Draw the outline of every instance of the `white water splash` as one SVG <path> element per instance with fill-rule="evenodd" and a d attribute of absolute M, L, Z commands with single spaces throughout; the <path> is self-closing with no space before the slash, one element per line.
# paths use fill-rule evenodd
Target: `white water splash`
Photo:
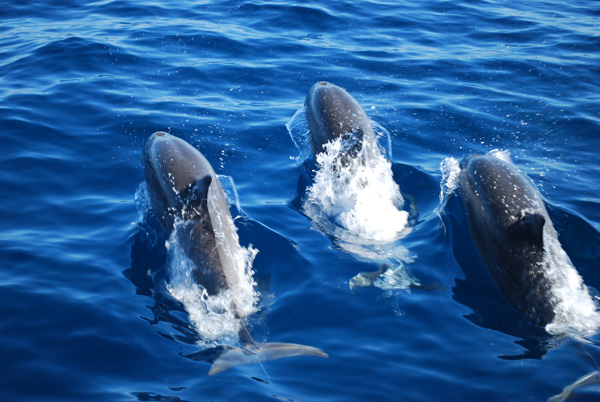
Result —
<path fill-rule="evenodd" d="M 178 219 L 170 236 L 165 243 L 167 250 L 167 278 L 166 289 L 172 297 L 181 302 L 189 316 L 189 321 L 201 339 L 199 342 L 200 346 L 209 346 L 226 343 L 235 344 L 238 340 L 238 333 L 241 323 L 237 315 L 243 317 L 249 316 L 259 310 L 259 296 L 255 288 L 252 265 L 258 251 L 250 246 L 248 248 L 240 246 L 235 227 L 229 216 L 224 216 L 213 209 L 211 215 L 214 226 L 222 230 L 227 226 L 233 235 L 229 238 L 217 235 L 217 242 L 227 250 L 226 254 L 228 274 L 235 279 L 231 288 L 221 290 L 218 294 L 209 295 L 204 287 L 195 281 L 193 273 L 196 268 L 194 264 L 188 257 L 186 251 L 189 246 L 189 234 L 194 222 L 185 222 Z M 151 212 L 150 201 L 146 182 L 142 182 L 138 187 L 135 196 L 135 201 L 138 212 L 138 226 L 147 233 L 151 246 L 157 246 L 158 232 L 147 222 Z M 226 176 L 219 176 L 219 181 L 224 180 L 228 200 L 241 212 L 240 206 L 232 179 Z"/>
<path fill-rule="evenodd" d="M 338 138 L 325 145 L 323 152 L 316 156 L 316 165 L 312 185 L 307 188 L 307 193 L 302 205 L 302 210 L 319 230 L 333 237 L 337 246 L 361 260 L 381 262 L 386 268 L 373 273 L 361 273 L 350 280 L 350 287 L 374 285 L 383 289 L 407 289 L 415 280 L 402 264 L 413 262 L 413 257 L 399 241 L 411 231 L 408 212 L 402 209 L 404 202 L 398 185 L 393 179 L 390 161 L 385 157 L 391 154 L 391 142 L 389 134 L 381 125 L 371 122 L 377 139 L 375 144 L 365 143 L 356 157 L 347 157 L 348 140 Z M 286 125 L 293 142 L 300 152 L 300 161 L 305 161 L 313 157 L 305 109 L 301 107 Z"/>
<path fill-rule="evenodd" d="M 174 298 L 182 303 L 196 332 L 200 335 L 202 344 L 219 343 L 229 340 L 237 341 L 240 321 L 236 314 L 247 316 L 257 311 L 258 295 L 254 288 L 252 264 L 257 251 L 251 247 L 247 248 L 239 246 L 235 254 L 230 256 L 238 271 L 238 279 L 231 288 L 224 289 L 214 295 L 209 295 L 204 287 L 195 281 L 193 273 L 196 268 L 194 264 L 187 256 L 185 251 L 188 246 L 189 222 L 183 222 L 179 221 L 166 243 L 168 278 L 167 289 Z"/>
<path fill-rule="evenodd" d="M 555 316 L 552 322 L 545 327 L 548 333 L 555 335 L 567 335 L 579 337 L 588 337 L 597 333 L 600 326 L 600 315 L 598 308 L 582 278 L 579 274 L 561 245 L 553 226 L 546 224 L 544 230 L 544 271 L 549 281 L 552 285 L 550 290 L 552 295 L 550 302 L 554 308 Z"/>
<path fill-rule="evenodd" d="M 360 157 L 352 158 L 344 158 L 345 146 L 343 139 L 338 138 L 324 146 L 325 151 L 317 155 L 317 167 L 312 185 L 307 190 L 307 197 L 304 204 L 304 212 L 315 221 L 328 217 L 341 227 L 357 237 L 378 242 L 391 242 L 397 240 L 408 225 L 408 212 L 401 210 L 404 202 L 399 187 L 393 180 L 390 163 L 379 152 L 374 159 L 363 162 Z"/>
<path fill-rule="evenodd" d="M 458 179 L 460 172 L 459 161 L 452 157 L 444 159 L 440 164 L 440 168 L 442 175 L 442 177 L 440 185 L 439 204 L 435 211 L 440 217 L 443 212 L 449 196 L 458 188 Z"/>

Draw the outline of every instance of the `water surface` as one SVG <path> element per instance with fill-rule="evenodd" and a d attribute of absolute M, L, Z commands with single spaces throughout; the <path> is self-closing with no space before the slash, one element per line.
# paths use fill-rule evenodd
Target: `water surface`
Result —
<path fill-rule="evenodd" d="M 8 0 L 0 12 L 0 122 L 3 151 L 0 156 L 0 258 L 1 354 L 0 400 L 15 401 L 119 401 L 292 400 L 296 401 L 437 400 L 544 400 L 595 368 L 600 355 L 597 334 L 585 340 L 552 337 L 522 323 L 494 286 L 476 252 L 459 206 L 450 202 L 439 216 L 443 160 L 496 150 L 509 150 L 512 162 L 532 179 L 543 195 L 563 248 L 589 287 L 600 287 L 600 202 L 598 195 L 600 132 L 600 9 L 595 1 L 453 1 L 286 2 L 276 1 L 42 1 L 25 3 Z M 240 206 L 232 206 L 242 245 L 259 250 L 253 265 L 256 279 L 271 276 L 267 294 L 253 320 L 252 335 L 259 340 L 300 343 L 325 349 L 330 359 L 299 357 L 243 366 L 208 377 L 210 365 L 198 344 L 200 338 L 184 307 L 168 293 L 165 241 L 141 225 L 135 195 L 144 178 L 140 158 L 146 137 L 161 129 L 188 140 L 206 156 L 220 176 L 232 178 Z M 411 257 L 399 259 L 405 272 L 428 289 L 368 286 L 350 289 L 349 281 L 361 272 L 377 271 L 379 264 L 343 249 L 299 208 L 296 201 L 307 189 L 302 156 L 285 125 L 303 105 L 308 89 L 319 80 L 331 81 L 352 93 L 374 121 L 390 133 L 392 177 L 417 214 L 411 232 L 399 241 Z M 594 385 L 579 390 L 582 400 L 597 400 L 600 390 Z"/>

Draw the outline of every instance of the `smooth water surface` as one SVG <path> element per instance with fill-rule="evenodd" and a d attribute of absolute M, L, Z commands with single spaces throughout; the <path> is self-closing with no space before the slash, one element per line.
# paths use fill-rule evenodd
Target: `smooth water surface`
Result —
<path fill-rule="evenodd" d="M 584 338 L 554 337 L 523 322 L 495 287 L 473 245 L 460 203 L 444 196 L 442 162 L 496 149 L 510 152 L 511 160 L 541 191 L 563 248 L 589 288 L 600 289 L 600 162 L 600 7 L 596 1 L 331 1 L 327 2 L 237 1 L 5 1 L 0 10 L 0 189 L 0 359 L 0 401 L 174 401 L 287 400 L 300 401 L 530 401 L 545 400 L 598 367 L 600 334 Z M 330 358 L 296 357 L 237 367 L 209 377 L 210 358 L 182 303 L 171 296 L 166 246 L 155 222 L 142 218 L 148 209 L 138 190 L 144 179 L 140 156 L 146 138 L 159 129 L 181 137 L 198 148 L 230 185 L 240 204 L 231 206 L 242 245 L 258 250 L 253 265 L 257 282 L 270 277 L 249 328 L 257 341 L 302 343 L 324 349 Z M 348 249 L 307 215 L 301 204 L 311 183 L 303 157 L 286 125 L 302 107 L 309 87 L 323 79 L 349 90 L 375 122 L 389 132 L 392 174 L 410 213 L 411 231 L 396 243 L 405 253 L 392 255 L 396 281 L 380 281 L 368 287 L 349 287 L 358 273 L 377 271 L 382 263 Z M 578 389 L 581 401 L 600 399 L 599 384 Z"/>

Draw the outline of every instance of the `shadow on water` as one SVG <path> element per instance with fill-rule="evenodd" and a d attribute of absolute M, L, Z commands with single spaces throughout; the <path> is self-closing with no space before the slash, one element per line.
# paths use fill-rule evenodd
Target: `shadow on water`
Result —
<path fill-rule="evenodd" d="M 514 342 L 526 350 L 520 355 L 500 355 L 499 358 L 506 360 L 541 359 L 546 353 L 562 344 L 566 340 L 549 334 L 542 328 L 531 324 L 508 303 L 493 281 L 486 267 L 478 253 L 470 233 L 463 206 L 455 195 L 450 195 L 442 215 L 443 223 L 447 230 L 446 236 L 451 238 L 454 257 L 465 275 L 465 279 L 456 279 L 453 299 L 471 309 L 472 313 L 464 317 L 478 326 L 498 331 L 520 339 Z M 600 234 L 582 218 L 565 210 L 546 204 L 551 218 L 559 234 L 561 244 L 569 256 L 591 292 L 598 297 L 597 287 L 600 282 L 600 273 L 597 268 L 600 257 Z"/>
<path fill-rule="evenodd" d="M 402 193 L 410 207 L 411 214 L 415 223 L 421 222 L 420 217 L 434 210 L 438 204 L 439 200 L 439 178 L 435 178 L 419 169 L 407 164 L 397 163 L 392 163 L 392 171 L 394 180 L 400 187 Z"/>
<path fill-rule="evenodd" d="M 152 313 L 153 317 L 140 317 L 152 325 L 167 323 L 180 334 L 172 335 L 157 328 L 157 332 L 162 336 L 170 340 L 192 345 L 197 342 L 198 337 L 188 322 L 177 317 L 177 315 L 186 315 L 185 309 L 181 303 L 168 295 L 165 286 L 167 279 L 167 272 L 166 268 L 167 254 L 164 244 L 166 240 L 159 229 L 160 224 L 154 215 L 149 214 L 147 222 L 139 223 L 140 231 L 134 237 L 131 253 L 131 267 L 123 271 L 123 275 L 136 287 L 136 294 L 153 299 L 154 305 L 148 307 Z"/>

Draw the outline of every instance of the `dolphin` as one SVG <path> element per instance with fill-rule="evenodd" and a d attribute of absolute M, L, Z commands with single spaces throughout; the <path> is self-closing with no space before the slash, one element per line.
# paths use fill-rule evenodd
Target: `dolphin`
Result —
<path fill-rule="evenodd" d="M 367 145 L 367 157 L 378 151 L 376 137 L 371 125 L 371 121 L 359 103 L 346 91 L 340 87 L 328 82 L 322 81 L 313 85 L 307 95 L 305 102 L 306 115 L 311 137 L 311 143 L 314 155 L 323 152 L 326 144 L 339 137 L 346 141 L 347 154 L 352 157 L 356 157 L 366 143 Z"/>
<path fill-rule="evenodd" d="M 466 214 L 472 238 L 494 281 L 509 303 L 532 323 L 543 327 L 552 322 L 556 314 L 556 307 L 564 296 L 557 296 L 555 289 L 562 288 L 567 289 L 568 275 L 579 278 L 569 283 L 580 283 L 568 290 L 571 298 L 575 292 L 583 291 L 589 300 L 587 289 L 570 263 L 563 265 L 556 261 L 554 252 L 549 245 L 558 243 L 558 236 L 546 209 L 540 193 L 530 181 L 511 164 L 490 155 L 472 155 L 460 161 L 460 171 L 458 179 L 458 189 Z M 568 261 L 565 253 L 564 259 Z"/>
<path fill-rule="evenodd" d="M 225 289 L 234 289 L 241 278 L 235 267 L 235 247 L 239 247 L 239 240 L 224 192 L 218 178 L 209 162 L 198 150 L 184 140 L 163 132 L 156 132 L 150 136 L 146 143 L 142 159 L 152 209 L 168 237 L 174 229 L 176 222 L 183 221 L 190 224 L 189 239 L 185 252 L 194 264 L 194 280 L 205 288 L 209 295 L 214 295 Z M 233 348 L 222 353 L 212 365 L 208 375 L 216 374 L 237 365 L 299 355 L 329 357 L 322 350 L 309 346 L 285 343 L 256 343 L 244 325 L 244 317 L 235 301 L 231 302 L 236 318 L 240 320 L 239 339 L 244 348 Z"/>
<path fill-rule="evenodd" d="M 400 260 L 410 260 L 408 250 L 395 241 L 411 232 L 408 211 L 402 210 L 404 199 L 394 178 L 391 162 L 387 159 L 380 147 L 370 119 L 357 100 L 344 89 L 329 82 L 321 81 L 313 85 L 306 96 L 304 109 L 309 132 L 309 142 L 314 159 L 309 159 L 305 167 L 305 179 L 313 185 L 307 186 L 307 197 L 303 200 L 302 211 L 333 238 L 338 247 L 361 259 L 381 261 L 380 269 L 375 272 L 359 274 L 350 281 L 350 286 L 368 286 L 384 276 L 386 272 Z M 390 265 L 388 259 L 394 259 L 394 263 Z"/>

